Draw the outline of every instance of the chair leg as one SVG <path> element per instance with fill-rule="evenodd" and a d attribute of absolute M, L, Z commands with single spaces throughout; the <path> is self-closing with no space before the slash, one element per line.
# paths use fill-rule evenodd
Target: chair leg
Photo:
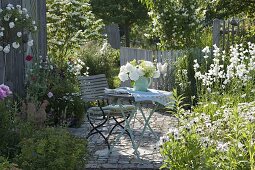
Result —
<path fill-rule="evenodd" d="M 117 120 L 114 116 L 113 118 L 116 123 L 112 129 L 110 131 L 108 137 L 107 135 L 107 139 L 109 139 L 109 137 L 112 133 L 114 129 L 118 126 L 120 126 L 123 130 L 124 128 L 124 126 L 120 124 L 126 121 L 124 120 L 123 120 L 119 122 Z M 131 137 L 129 132 L 127 131 L 129 130 L 125 130 L 125 131 L 129 137 Z M 129 115 L 125 118 L 127 119 L 131 116 Z"/>
<path fill-rule="evenodd" d="M 107 144 L 109 151 L 110 149 L 110 145 L 108 141 L 108 137 L 105 137 L 100 130 L 96 129 L 104 125 L 107 121 L 107 119 L 106 119 L 100 124 L 96 126 L 94 126 L 93 122 L 92 124 L 90 117 L 89 119 L 89 115 L 87 115 L 88 120 L 91 126 L 92 126 L 92 130 L 90 130 L 90 131 L 86 137 L 87 140 L 90 136 L 91 136 L 98 133 L 104 138 L 106 144 Z M 95 131 L 97 132 L 92 132 Z"/>

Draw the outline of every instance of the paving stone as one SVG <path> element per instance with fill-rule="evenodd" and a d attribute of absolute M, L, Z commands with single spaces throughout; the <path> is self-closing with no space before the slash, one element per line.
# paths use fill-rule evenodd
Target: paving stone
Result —
<path fill-rule="evenodd" d="M 87 164 L 86 167 L 87 169 L 94 168 L 98 168 L 98 164 Z"/>
<path fill-rule="evenodd" d="M 99 166 L 99 168 L 112 169 L 110 168 L 114 169 L 118 168 L 118 164 L 102 164 Z"/>
<path fill-rule="evenodd" d="M 139 149 L 141 160 L 137 159 L 134 155 L 131 141 L 128 135 L 124 135 L 116 145 L 113 149 L 112 154 L 108 155 L 108 149 L 102 137 L 98 134 L 93 135 L 89 139 L 88 145 L 91 156 L 89 161 L 87 165 L 86 164 L 86 169 L 158 169 L 162 164 L 162 158 L 160 154 L 156 139 L 153 134 L 147 128 Z M 161 113 L 155 112 L 152 116 L 150 123 L 151 128 L 154 130 L 155 134 L 159 137 L 167 133 L 170 126 L 178 125 L 178 120 L 174 117 L 168 113 Z M 133 133 L 135 140 L 136 145 L 139 139 L 140 139 L 144 124 L 144 121 L 141 113 L 138 113 L 136 117 L 137 119 L 131 123 L 131 127 L 133 127 Z M 90 128 L 89 122 L 85 122 L 79 129 L 70 128 L 70 132 L 77 136 L 85 137 Z M 110 143 L 112 143 L 116 140 L 118 133 L 119 135 L 118 129 L 120 128 L 116 128 L 116 129 L 109 139 Z M 109 124 L 113 125 L 115 121 L 110 121 Z M 108 128 L 103 129 L 107 132 Z M 148 117 L 148 115 L 145 116 Z"/>

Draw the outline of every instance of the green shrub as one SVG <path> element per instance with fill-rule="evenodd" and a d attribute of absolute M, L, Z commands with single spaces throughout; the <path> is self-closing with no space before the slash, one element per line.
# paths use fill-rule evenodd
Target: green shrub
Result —
<path fill-rule="evenodd" d="M 105 74 L 108 80 L 109 86 L 113 88 L 114 84 L 114 80 L 113 77 L 118 75 L 120 63 L 119 51 L 117 50 L 112 49 L 108 44 L 104 43 L 102 48 L 99 44 L 88 43 L 80 52 L 80 54 L 79 58 L 85 63 L 86 67 L 89 67 L 89 75 L 104 74 Z"/>
<path fill-rule="evenodd" d="M 69 126 L 74 127 L 72 126 L 78 127 L 80 126 L 83 120 L 85 113 L 85 109 L 84 102 L 80 97 L 78 93 L 70 93 L 70 88 L 69 90 L 64 88 L 59 87 L 58 89 L 53 89 L 54 97 L 50 99 L 50 105 L 49 107 L 52 113 L 50 114 L 49 115 L 48 121 L 48 125 L 56 125 Z"/>
<path fill-rule="evenodd" d="M 0 170 L 18 170 L 19 169 L 16 164 L 11 163 L 5 158 L 0 156 Z"/>
<path fill-rule="evenodd" d="M 176 88 L 179 95 L 183 95 L 185 98 L 185 103 L 192 104 L 192 96 L 196 96 L 196 81 L 195 83 L 193 64 L 194 59 L 200 59 L 200 54 L 201 56 L 200 49 L 191 49 L 186 52 L 186 55 L 179 57 L 175 64 L 175 69 L 176 67 L 175 74 L 175 88 Z"/>
<path fill-rule="evenodd" d="M 52 170 L 75 169 L 79 169 L 83 168 L 86 162 L 87 144 L 85 140 L 83 139 L 76 138 L 71 135 L 64 129 L 47 128 L 36 132 L 29 138 L 22 140 L 20 144 L 21 149 L 21 153 L 17 156 L 16 160 L 19 166 L 24 169 L 43 169 Z"/>

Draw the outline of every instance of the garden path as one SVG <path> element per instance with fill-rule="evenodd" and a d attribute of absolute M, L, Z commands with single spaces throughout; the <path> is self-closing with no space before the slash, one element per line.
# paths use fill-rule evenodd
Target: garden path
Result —
<path fill-rule="evenodd" d="M 127 135 L 123 136 L 120 141 L 114 149 L 112 154 L 108 156 L 108 151 L 107 146 L 99 135 L 95 135 L 89 138 L 89 150 L 90 150 L 88 163 L 85 169 L 158 169 L 162 164 L 162 158 L 159 152 L 158 142 L 150 131 L 146 130 L 143 141 L 139 147 L 139 151 L 141 156 L 141 160 L 138 160 L 132 153 L 133 151 L 130 139 Z M 150 123 L 151 127 L 158 136 L 161 136 L 167 133 L 170 126 L 175 126 L 177 123 L 177 119 L 168 113 L 155 112 L 152 117 Z M 135 138 L 139 139 L 139 135 L 141 134 L 143 125 L 140 121 L 143 120 L 140 112 L 137 115 L 138 120 L 133 121 L 134 130 L 134 134 Z M 88 130 L 88 123 L 84 123 L 81 128 L 75 129 L 69 129 L 75 136 L 85 137 Z M 117 133 L 111 136 L 110 140 L 116 137 Z"/>

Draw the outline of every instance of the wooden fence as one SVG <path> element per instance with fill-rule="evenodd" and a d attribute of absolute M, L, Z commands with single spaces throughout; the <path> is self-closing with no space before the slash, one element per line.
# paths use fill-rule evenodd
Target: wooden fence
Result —
<path fill-rule="evenodd" d="M 29 54 L 35 57 L 40 55 L 46 57 L 47 50 L 46 47 L 46 9 L 46 0 L 0 0 L 0 7 L 5 8 L 7 4 L 21 5 L 22 7 L 27 8 L 29 13 L 33 20 L 35 20 L 37 25 L 38 30 L 34 35 L 30 35 L 34 41 L 34 45 L 32 49 L 27 47 L 26 43 L 21 44 L 21 47 L 17 50 L 12 48 L 12 50 L 6 55 L 2 52 L 0 52 L 0 84 L 4 83 L 7 85 L 9 85 L 16 95 L 23 96 L 25 93 L 25 89 L 24 85 L 25 79 L 25 71 L 26 65 L 24 60 L 25 56 Z"/>
<path fill-rule="evenodd" d="M 158 79 L 154 79 L 152 84 L 153 88 L 165 90 L 169 90 L 169 91 L 173 89 L 175 82 L 174 72 L 175 70 L 175 64 L 178 59 L 179 58 L 184 56 L 188 51 L 183 50 L 163 51 L 156 51 L 140 49 L 121 47 L 120 50 L 120 64 L 121 66 L 134 59 L 139 60 L 145 60 L 150 61 L 161 62 L 162 64 L 167 63 L 168 63 L 168 68 L 166 76 L 162 76 Z M 202 54 L 200 49 L 192 49 L 192 52 L 195 52 L 197 58 L 201 58 Z M 124 81 L 126 82 L 122 82 L 122 86 L 130 86 L 130 81 Z"/>
<path fill-rule="evenodd" d="M 246 19 L 235 19 L 223 20 L 215 19 L 213 22 L 213 44 L 215 44 L 219 47 L 224 50 L 226 50 L 233 44 L 237 43 L 241 43 L 240 41 L 244 36 L 247 32 L 251 25 L 254 25 L 254 21 Z"/>

